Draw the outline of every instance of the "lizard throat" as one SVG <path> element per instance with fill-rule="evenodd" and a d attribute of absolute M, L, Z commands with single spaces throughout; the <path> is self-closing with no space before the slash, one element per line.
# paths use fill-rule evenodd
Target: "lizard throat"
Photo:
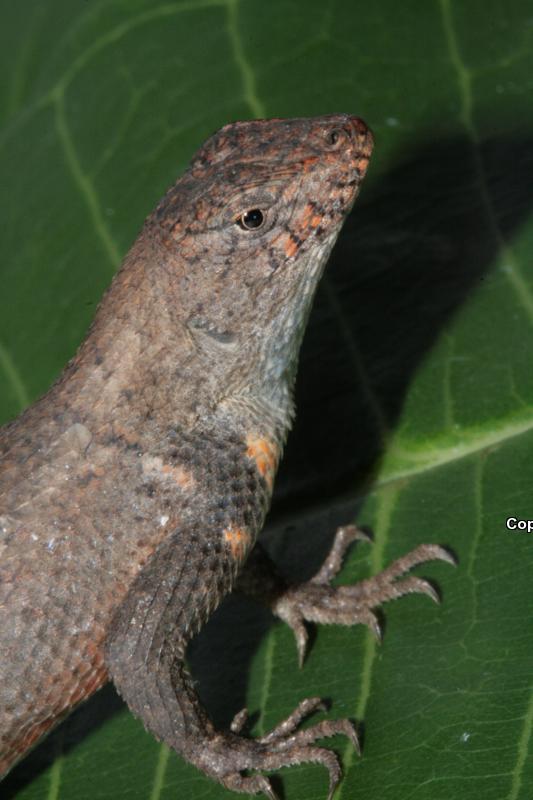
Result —
<path fill-rule="evenodd" d="M 271 414 L 279 420 L 280 425 L 288 431 L 294 414 L 293 392 L 298 363 L 298 355 L 317 286 L 339 232 L 337 229 L 322 242 L 303 255 L 304 263 L 293 264 L 290 268 L 299 270 L 300 280 L 294 282 L 291 295 L 271 318 L 268 333 L 263 339 L 256 367 L 255 385 L 259 387 L 264 406 L 268 405 Z"/>

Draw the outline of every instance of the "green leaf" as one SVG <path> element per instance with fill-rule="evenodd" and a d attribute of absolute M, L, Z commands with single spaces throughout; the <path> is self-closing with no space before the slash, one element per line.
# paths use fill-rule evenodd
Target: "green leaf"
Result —
<path fill-rule="evenodd" d="M 158 3 L 147 0 L 31 0 L 1 3 L 0 154 L 2 210 L 0 324 L 0 414 L 5 421 L 46 390 L 81 341 L 103 291 L 149 211 L 208 134 L 230 120 L 260 116 L 294 116 L 346 111 L 361 115 L 374 129 L 377 143 L 371 171 L 326 273 L 304 345 L 298 388 L 299 416 L 287 451 L 271 519 L 273 553 L 291 576 L 317 565 L 335 525 L 356 518 L 374 528 L 375 544 L 358 548 L 344 565 L 342 583 L 374 573 L 422 541 L 445 543 L 459 555 L 458 569 L 439 563 L 418 569 L 442 587 L 443 603 L 438 608 L 419 595 L 387 605 L 384 643 L 378 646 L 364 629 L 321 628 L 301 672 L 289 630 L 234 598 L 215 615 L 191 656 L 208 709 L 221 725 L 245 704 L 261 713 L 255 731 L 267 731 L 307 695 L 331 698 L 330 716 L 352 716 L 365 726 L 362 758 L 341 738 L 330 743 L 342 757 L 345 776 L 335 798 L 527 800 L 532 786 L 533 666 L 533 534 L 507 530 L 506 518 L 533 519 L 531 487 L 533 472 L 533 223 L 533 13 L 527 0 L 503 3 L 323 0 L 188 0 Z M 11 800 L 110 798 L 234 797 L 154 741 L 107 688 L 81 709 L 14 771 L 1 788 Z M 326 798 L 327 778 L 321 767 L 306 765 L 279 772 L 287 800 Z"/>

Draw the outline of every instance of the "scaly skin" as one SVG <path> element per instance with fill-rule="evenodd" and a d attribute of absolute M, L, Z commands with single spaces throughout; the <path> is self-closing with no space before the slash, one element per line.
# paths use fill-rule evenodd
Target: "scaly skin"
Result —
<path fill-rule="evenodd" d="M 347 721 L 324 722 L 304 731 L 295 731 L 301 719 L 319 707 L 318 699 L 306 700 L 289 719 L 260 741 L 240 736 L 245 714 L 238 715 L 229 733 L 216 731 L 200 705 L 183 663 L 185 645 L 241 574 L 241 587 L 261 596 L 295 629 L 301 658 L 305 647 L 304 620 L 375 625 L 372 608 L 407 591 L 430 591 L 417 579 L 395 580 L 415 563 L 447 555 L 432 546 L 374 579 L 343 593 L 328 587 L 348 543 L 359 535 L 340 533 L 330 557 L 313 583 L 286 588 L 258 549 L 244 571 L 269 505 L 274 477 L 292 415 L 292 391 L 299 347 L 316 284 L 346 215 L 351 208 L 371 155 L 372 138 L 363 122 L 346 114 L 319 118 L 241 122 L 226 126 L 207 141 L 149 218 L 101 304 L 85 342 L 50 392 L 0 432 L 0 774 L 4 773 L 61 718 L 111 678 L 130 707 L 153 733 L 228 788 L 274 796 L 267 778 L 243 772 L 314 760 L 329 768 L 331 793 L 341 774 L 334 754 L 313 744 L 318 737 L 343 732 L 357 742 L 354 730 Z"/>

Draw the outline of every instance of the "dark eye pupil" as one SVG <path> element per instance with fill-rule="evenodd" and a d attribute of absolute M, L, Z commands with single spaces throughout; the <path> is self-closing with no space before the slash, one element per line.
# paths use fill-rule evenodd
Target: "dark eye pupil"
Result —
<path fill-rule="evenodd" d="M 241 226 L 242 227 L 247 230 L 251 230 L 259 228 L 263 224 L 264 216 L 260 209 L 253 209 L 246 212 L 240 217 L 238 221 Z"/>
<path fill-rule="evenodd" d="M 340 132 L 335 129 L 330 132 L 328 136 L 328 140 L 331 145 L 336 145 L 338 142 L 340 138 Z"/>

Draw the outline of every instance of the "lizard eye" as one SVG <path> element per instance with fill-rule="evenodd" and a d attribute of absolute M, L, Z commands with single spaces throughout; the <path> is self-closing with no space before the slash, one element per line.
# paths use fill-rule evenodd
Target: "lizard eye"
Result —
<path fill-rule="evenodd" d="M 264 224 L 264 213 L 259 209 L 256 208 L 249 210 L 240 215 L 236 222 L 242 229 L 247 231 L 259 229 Z"/>

